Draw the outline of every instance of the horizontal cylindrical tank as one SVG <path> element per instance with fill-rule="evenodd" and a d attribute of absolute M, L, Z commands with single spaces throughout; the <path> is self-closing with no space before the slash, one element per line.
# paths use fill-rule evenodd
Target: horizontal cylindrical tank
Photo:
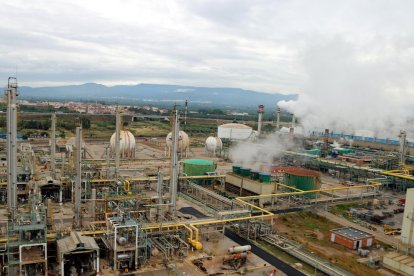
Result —
<path fill-rule="evenodd" d="M 130 259 L 132 257 L 131 254 L 126 253 L 122 253 L 122 254 L 117 255 L 117 259 L 119 260 L 123 260 Z"/>
<path fill-rule="evenodd" d="M 232 254 L 235 253 L 239 253 L 246 252 L 251 250 L 251 245 L 247 245 L 243 246 L 234 246 L 228 249 L 228 253 Z"/>
<path fill-rule="evenodd" d="M 304 191 L 316 190 L 320 189 L 321 184 L 320 179 L 320 173 L 315 171 L 298 168 L 293 169 L 285 171 L 284 179 L 284 183 L 289 186 L 291 186 Z M 317 193 L 308 193 L 303 195 L 307 198 L 315 198 Z"/>
<path fill-rule="evenodd" d="M 319 149 L 313 149 L 309 150 L 305 150 L 304 153 L 312 155 L 319 155 L 321 154 L 321 150 Z"/>
<path fill-rule="evenodd" d="M 241 253 L 235 254 L 234 255 L 226 256 L 223 258 L 223 262 L 234 261 L 232 260 L 246 259 L 247 257 L 247 253 L 245 252 Z"/>
<path fill-rule="evenodd" d="M 186 175 L 191 176 L 195 176 L 204 175 L 208 172 L 214 172 L 216 169 L 216 164 L 214 161 L 203 159 L 187 159 L 189 160 L 184 160 L 183 165 L 183 171 Z"/>
<path fill-rule="evenodd" d="M 117 241 L 119 245 L 125 245 L 127 243 L 127 239 L 124 237 L 117 237 Z"/>

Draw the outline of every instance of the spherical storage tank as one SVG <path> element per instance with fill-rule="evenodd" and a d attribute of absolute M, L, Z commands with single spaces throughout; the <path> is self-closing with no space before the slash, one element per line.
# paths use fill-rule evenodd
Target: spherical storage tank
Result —
<path fill-rule="evenodd" d="M 222 139 L 237 140 L 245 140 L 251 138 L 253 131 L 253 129 L 247 125 L 235 123 L 230 123 L 228 124 L 224 124 L 219 126 L 218 129 L 218 137 Z"/>
<path fill-rule="evenodd" d="M 190 142 L 189 137 L 186 132 L 182 131 L 179 131 L 178 146 L 178 151 L 181 153 L 186 153 L 186 156 L 189 149 L 189 146 Z M 166 139 L 166 143 L 168 152 L 168 155 L 170 155 L 172 147 L 172 132 L 171 132 L 167 135 Z"/>
<path fill-rule="evenodd" d="M 210 154 L 214 155 L 218 152 L 221 152 L 223 145 L 222 141 L 220 138 L 211 136 L 207 138 L 205 143 L 206 151 Z"/>
<path fill-rule="evenodd" d="M 284 176 L 284 183 L 289 186 L 291 186 L 304 191 L 316 190 L 320 189 L 321 185 L 320 178 L 320 173 L 315 171 L 299 168 L 293 168 L 290 170 L 286 170 Z M 307 198 L 316 198 L 317 193 L 309 193 L 303 195 Z"/>
<path fill-rule="evenodd" d="M 130 158 L 135 157 L 135 152 L 136 142 L 134 136 L 130 131 L 122 130 L 120 132 L 120 154 L 121 158 Z M 110 141 L 110 146 L 112 154 L 115 155 L 115 151 L 116 143 L 115 144 L 116 133 L 115 133 L 111 136 Z"/>
<path fill-rule="evenodd" d="M 186 175 L 191 176 L 205 175 L 208 172 L 214 172 L 216 169 L 216 164 L 214 161 L 202 159 L 188 159 L 183 162 L 183 171 Z"/>

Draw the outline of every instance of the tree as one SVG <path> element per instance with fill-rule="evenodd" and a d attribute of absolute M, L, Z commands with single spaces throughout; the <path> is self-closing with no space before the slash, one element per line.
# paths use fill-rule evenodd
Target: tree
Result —
<path fill-rule="evenodd" d="M 83 117 L 81 120 L 83 130 L 84 129 L 90 129 L 91 125 L 91 123 L 90 119 Z"/>

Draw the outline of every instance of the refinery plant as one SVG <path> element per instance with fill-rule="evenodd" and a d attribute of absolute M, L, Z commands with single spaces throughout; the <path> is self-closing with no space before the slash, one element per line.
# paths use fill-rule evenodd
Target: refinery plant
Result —
<path fill-rule="evenodd" d="M 144 137 L 130 130 L 121 108 L 117 108 L 114 114 L 94 114 L 115 120 L 115 131 L 110 137 L 98 139 L 86 136 L 80 119 L 73 137 L 58 137 L 57 127 L 63 115 L 55 113 L 48 114 L 51 124 L 47 138 L 42 137 L 25 140 L 18 138 L 19 107 L 18 100 L 19 90 L 16 78 L 9 78 L 5 91 L 7 138 L 2 140 L 2 164 L 0 190 L 1 217 L 0 224 L 0 275 L 264 275 L 414 275 L 414 168 L 413 143 L 409 141 L 404 130 L 395 134 L 396 139 L 382 139 L 323 130 L 305 134 L 300 125 L 300 117 L 290 116 L 289 121 L 281 120 L 282 109 L 272 102 L 273 121 L 264 122 L 265 105 L 258 105 L 256 122 L 214 120 L 215 133 L 193 137 L 185 131 L 193 118 L 187 117 L 187 108 L 171 107 L 168 118 L 168 135 L 161 137 Z"/>

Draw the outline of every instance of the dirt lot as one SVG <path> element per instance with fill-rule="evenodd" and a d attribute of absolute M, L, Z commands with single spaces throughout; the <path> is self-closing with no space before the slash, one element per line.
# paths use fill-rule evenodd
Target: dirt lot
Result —
<path fill-rule="evenodd" d="M 278 215 L 274 225 L 275 229 L 281 234 L 304 245 L 309 251 L 313 252 L 319 256 L 327 259 L 333 263 L 338 265 L 357 275 L 379 275 L 379 271 L 373 269 L 365 265 L 358 262 L 359 257 L 356 251 L 348 249 L 341 245 L 330 242 L 328 238 L 330 229 L 337 228 L 341 226 L 311 212 L 299 212 L 282 215 Z M 371 253 L 374 257 L 384 252 L 381 250 L 373 250 Z"/>

